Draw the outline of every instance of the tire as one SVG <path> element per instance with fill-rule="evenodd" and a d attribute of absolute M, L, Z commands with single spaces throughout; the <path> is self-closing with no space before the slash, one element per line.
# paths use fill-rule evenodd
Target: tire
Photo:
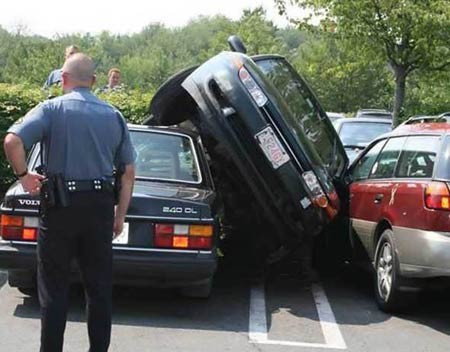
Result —
<path fill-rule="evenodd" d="M 198 285 L 188 286 L 180 288 L 179 292 L 183 297 L 207 299 L 210 295 L 212 290 L 212 278 L 210 278 L 206 283 Z"/>
<path fill-rule="evenodd" d="M 376 302 L 379 308 L 385 312 L 396 312 L 405 308 L 408 302 L 406 298 L 406 293 L 400 290 L 402 279 L 399 272 L 399 263 L 393 238 L 393 231 L 390 229 L 385 229 L 378 242 L 375 254 L 375 264 L 374 287 Z"/>

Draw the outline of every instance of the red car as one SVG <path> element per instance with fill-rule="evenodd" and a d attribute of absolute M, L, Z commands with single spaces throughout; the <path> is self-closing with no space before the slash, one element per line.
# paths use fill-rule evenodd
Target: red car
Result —
<path fill-rule="evenodd" d="M 431 278 L 450 277 L 450 123 L 431 123 L 401 126 L 390 133 L 380 137 L 374 141 L 364 150 L 350 167 L 349 208 L 351 242 L 354 250 L 361 248 L 369 257 L 375 269 L 375 294 L 378 305 L 383 311 L 392 311 L 403 305 L 405 292 Z"/>

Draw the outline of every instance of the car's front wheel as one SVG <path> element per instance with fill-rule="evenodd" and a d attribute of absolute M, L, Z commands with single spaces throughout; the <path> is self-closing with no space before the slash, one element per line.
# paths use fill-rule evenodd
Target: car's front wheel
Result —
<path fill-rule="evenodd" d="M 386 229 L 382 234 L 378 242 L 375 260 L 375 295 L 377 304 L 382 311 L 389 312 L 397 311 L 405 306 L 405 293 L 400 291 L 400 287 L 402 279 L 399 272 L 399 264 L 394 242 L 393 237 L 393 231 L 390 229 Z"/>

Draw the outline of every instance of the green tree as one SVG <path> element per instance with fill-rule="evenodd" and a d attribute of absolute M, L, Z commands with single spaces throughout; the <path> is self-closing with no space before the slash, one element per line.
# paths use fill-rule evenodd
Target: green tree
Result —
<path fill-rule="evenodd" d="M 296 56 L 291 59 L 298 72 L 301 72 L 310 83 L 327 111 L 352 112 L 362 107 L 373 106 L 388 108 L 390 103 L 389 95 L 392 91 L 392 85 L 389 79 L 389 73 L 384 62 L 376 58 L 369 58 L 361 48 L 356 47 L 347 41 L 341 39 L 334 34 L 328 35 L 314 35 L 299 48 Z"/>
<path fill-rule="evenodd" d="M 290 2 L 312 12 L 322 18 L 321 30 L 336 31 L 349 38 L 364 45 L 365 50 L 376 55 L 381 54 L 388 65 L 393 75 L 395 83 L 393 106 L 394 124 L 399 122 L 398 118 L 404 103 L 407 77 L 415 71 L 426 71 L 447 70 L 450 65 L 450 28 L 449 24 L 450 8 L 448 0 L 348 0 L 344 1 L 336 0 L 291 0 Z M 279 6 L 281 12 L 286 12 L 286 0 L 274 0 Z M 303 24 L 310 26 L 312 18 L 304 19 Z"/>
<path fill-rule="evenodd" d="M 272 22 L 267 20 L 265 11 L 262 7 L 258 7 L 253 10 L 244 10 L 243 14 L 239 22 L 237 34 L 243 41 L 247 48 L 249 54 L 252 55 L 272 53 L 285 54 L 288 52 L 287 47 L 281 39 L 276 35 L 277 29 Z"/>

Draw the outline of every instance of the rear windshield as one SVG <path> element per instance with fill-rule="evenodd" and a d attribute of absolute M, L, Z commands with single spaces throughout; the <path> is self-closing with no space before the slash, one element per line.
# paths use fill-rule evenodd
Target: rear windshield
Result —
<path fill-rule="evenodd" d="M 440 152 L 440 158 L 437 164 L 436 169 L 436 176 L 435 176 L 437 179 L 450 180 L 450 136 L 446 136 L 443 142 L 443 144 L 442 148 Z"/>
<path fill-rule="evenodd" d="M 297 139 L 298 143 L 308 150 L 308 156 L 312 159 L 311 162 L 316 165 L 324 165 L 331 176 L 341 173 L 345 165 L 344 153 L 338 152 L 337 140 L 338 138 L 333 128 L 327 125 L 326 117 L 321 116 L 318 110 L 313 102 L 313 98 L 305 84 L 291 67 L 284 60 L 278 59 L 265 59 L 256 61 L 256 62 L 265 75 L 272 83 L 284 99 L 285 107 L 291 112 L 283 116 L 285 121 L 294 137 Z"/>
<path fill-rule="evenodd" d="M 342 126 L 339 132 L 339 135 L 344 146 L 352 146 L 356 147 L 360 146 L 365 147 L 373 140 L 377 137 L 385 133 L 389 132 L 392 128 L 390 123 L 366 122 L 361 122 L 354 121 L 350 122 L 342 123 Z"/>
<path fill-rule="evenodd" d="M 192 140 L 188 137 L 183 135 L 162 133 L 135 131 L 131 130 L 130 133 L 131 140 L 137 154 L 135 163 L 136 173 L 136 178 L 150 179 L 166 181 L 174 181 L 192 183 L 201 183 L 201 178 L 199 168 Z"/>

